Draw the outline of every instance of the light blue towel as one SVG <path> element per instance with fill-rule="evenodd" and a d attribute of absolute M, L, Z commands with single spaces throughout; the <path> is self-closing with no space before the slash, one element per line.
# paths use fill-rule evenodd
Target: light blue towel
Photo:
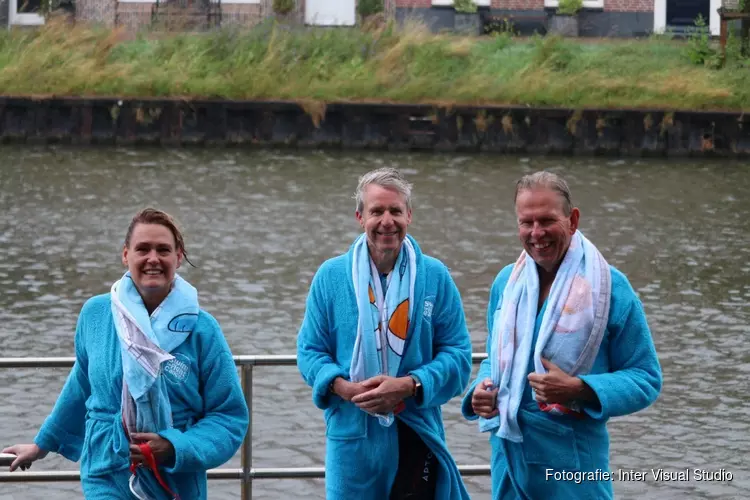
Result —
<path fill-rule="evenodd" d="M 416 277 L 416 257 L 414 249 L 408 238 L 404 240 L 393 270 L 387 277 L 387 289 L 384 296 L 378 271 L 370 256 L 365 233 L 363 234 L 353 244 L 352 275 L 358 310 L 358 327 L 350 369 L 350 377 L 352 382 L 359 382 L 378 375 L 397 376 L 404 351 L 414 308 L 414 288 Z M 382 426 L 391 426 L 395 418 L 392 412 L 378 417 Z"/>
<path fill-rule="evenodd" d="M 529 357 L 533 351 L 535 373 L 546 374 L 541 358 L 549 360 L 570 375 L 575 376 L 588 373 L 598 352 L 607 324 L 611 294 L 611 284 L 609 267 L 599 250 L 577 230 L 556 275 L 549 294 L 536 345 L 532 347 L 540 289 L 537 267 L 532 258 L 523 251 L 514 266 L 495 315 L 492 335 L 493 343 L 490 348 L 491 378 L 498 389 L 497 401 L 498 415 L 490 419 L 479 418 L 479 427 L 482 432 L 498 429 L 497 436 L 516 442 L 524 441 L 516 418 L 526 383 Z M 581 411 L 576 405 L 569 406 L 540 404 L 540 410 L 555 414 L 560 414 Z"/>
<path fill-rule="evenodd" d="M 113 319 L 120 342 L 123 368 L 123 383 L 122 408 L 123 422 L 128 432 L 153 433 L 163 431 L 172 427 L 172 412 L 165 381 L 161 374 L 161 364 L 174 358 L 169 353 L 183 343 L 192 331 L 198 318 L 199 307 L 196 289 L 180 276 L 176 276 L 169 294 L 150 316 L 128 271 L 121 279 L 114 283 L 111 290 Z M 159 486 L 151 477 L 140 482 L 134 477 L 131 481 L 131 487 L 139 498 L 158 498 L 161 492 L 152 491 Z"/>

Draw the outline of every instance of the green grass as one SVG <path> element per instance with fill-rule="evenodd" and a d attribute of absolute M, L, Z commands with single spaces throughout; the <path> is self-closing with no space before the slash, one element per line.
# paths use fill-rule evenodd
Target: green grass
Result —
<path fill-rule="evenodd" d="M 548 37 L 516 39 L 505 36 L 473 38 L 431 34 L 415 25 L 400 29 L 390 26 L 372 32 L 355 29 L 288 29 L 267 25 L 244 31 L 227 30 L 205 34 L 155 35 L 130 36 L 122 32 L 51 22 L 44 29 L 0 32 L 0 95 L 18 95 L 178 97 L 245 99 L 280 99 L 316 103 L 343 101 L 429 103 L 445 105 L 476 104 L 625 108 L 750 110 L 750 70 L 744 64 L 728 64 L 721 70 L 691 63 L 686 44 L 655 37 L 641 40 L 601 40 L 596 42 Z"/>

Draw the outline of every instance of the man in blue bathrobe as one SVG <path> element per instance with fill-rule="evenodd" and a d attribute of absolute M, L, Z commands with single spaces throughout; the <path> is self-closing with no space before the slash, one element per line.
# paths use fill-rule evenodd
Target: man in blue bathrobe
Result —
<path fill-rule="evenodd" d="M 612 477 L 609 465 L 609 438 L 606 424 L 609 418 L 634 413 L 655 402 L 662 385 L 661 370 L 642 305 L 624 274 L 608 264 L 594 246 L 578 230 L 580 211 L 571 204 L 570 192 L 563 178 L 545 171 L 523 177 L 516 186 L 515 205 L 523 251 L 517 262 L 502 269 L 492 285 L 487 315 L 489 336 L 487 342 L 488 359 L 482 362 L 478 375 L 464 397 L 462 408 L 465 418 L 479 421 L 479 430 L 488 433 L 491 445 L 492 500 L 560 498 L 597 499 L 613 498 Z"/>
<path fill-rule="evenodd" d="M 312 282 L 298 339 L 298 367 L 305 382 L 312 387 L 314 404 L 324 411 L 326 426 L 326 494 L 332 500 L 434 499 L 451 500 L 468 498 L 465 486 L 445 442 L 441 406 L 464 391 L 471 375 L 471 345 L 459 292 L 443 262 L 423 254 L 415 240 L 406 232 L 411 219 L 411 188 L 398 171 L 386 167 L 362 175 L 356 193 L 356 217 L 364 231 L 346 253 L 323 262 Z"/>

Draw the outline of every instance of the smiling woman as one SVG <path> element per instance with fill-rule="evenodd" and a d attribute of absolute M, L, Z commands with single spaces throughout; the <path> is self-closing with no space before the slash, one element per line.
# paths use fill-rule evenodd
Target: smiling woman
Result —
<path fill-rule="evenodd" d="M 161 211 L 149 208 L 142 211 L 134 217 L 128 229 L 122 255 L 122 262 L 128 269 L 131 278 L 142 298 L 149 314 L 156 308 L 169 293 L 177 270 L 187 255 L 182 234 L 173 218 Z"/>
<path fill-rule="evenodd" d="M 183 259 L 187 260 L 184 239 L 174 219 L 164 212 L 149 208 L 137 213 L 128 227 L 122 252 L 122 262 L 129 270 L 111 286 L 111 293 L 93 297 L 85 303 L 79 316 L 75 339 L 76 362 L 50 416 L 45 421 L 32 444 L 18 444 L 2 451 L 16 456 L 9 469 L 26 468 L 52 451 L 74 461 L 81 460 L 81 487 L 87 499 L 130 498 L 157 500 L 170 498 L 203 499 L 207 497 L 206 470 L 219 466 L 231 458 L 242 442 L 248 425 L 248 413 L 230 349 L 216 320 L 208 313 L 199 308 L 197 290 L 176 273 Z"/>

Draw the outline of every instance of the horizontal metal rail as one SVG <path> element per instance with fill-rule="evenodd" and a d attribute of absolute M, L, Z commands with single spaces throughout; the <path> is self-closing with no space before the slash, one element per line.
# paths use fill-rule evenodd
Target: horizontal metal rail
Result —
<path fill-rule="evenodd" d="M 80 473 L 76 471 L 54 471 L 24 472 L 13 472 L 15 473 L 4 472 L 0 473 L 0 483 L 11 482 L 74 482 L 80 480 Z M 325 478 L 325 469 L 321 467 L 301 467 L 299 468 L 254 468 L 250 470 L 250 479 L 292 479 Z M 209 480 L 241 480 L 243 476 L 243 468 L 224 468 L 209 470 L 207 474 Z M 477 476 L 488 475 L 491 471 L 489 465 L 459 465 L 458 469 L 463 476 Z"/>
<path fill-rule="evenodd" d="M 75 361 L 75 357 L 25 357 L 21 358 L 0 358 L 0 369 L 7 368 L 68 368 L 72 367 Z M 233 356 L 236 366 L 291 366 L 296 365 L 296 355 L 237 355 Z M 472 362 L 476 364 L 487 358 L 487 353 L 472 353 Z"/>
<path fill-rule="evenodd" d="M 213 469 L 206 472 L 209 480 L 241 480 L 241 499 L 248 500 L 252 498 L 252 481 L 258 479 L 288 479 L 325 478 L 325 469 L 321 467 L 277 468 L 252 468 L 252 436 L 253 366 L 295 366 L 298 358 L 294 355 L 240 355 L 233 357 L 236 365 L 240 368 L 243 393 L 250 413 L 250 426 L 241 449 L 242 467 Z M 80 471 L 18 471 L 13 473 L 0 471 L 0 483 L 19 482 L 72 482 L 80 480 Z M 75 357 L 27 357 L 25 358 L 0 358 L 0 369 L 15 368 L 71 368 L 75 361 Z M 458 465 L 461 474 L 465 476 L 485 476 L 490 474 L 490 465 Z M 472 353 L 472 363 L 477 364 L 487 358 L 486 353 Z"/>

